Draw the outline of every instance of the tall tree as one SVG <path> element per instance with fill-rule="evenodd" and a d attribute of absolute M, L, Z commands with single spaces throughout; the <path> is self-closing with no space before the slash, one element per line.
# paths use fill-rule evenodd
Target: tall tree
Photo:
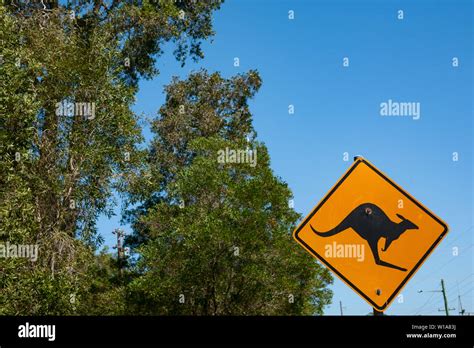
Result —
<path fill-rule="evenodd" d="M 200 41 L 212 35 L 211 13 L 219 7 L 220 1 L 136 1 L 91 1 L 77 0 L 61 6 L 58 2 L 12 1 L 0 6 L 2 27 L 0 53 L 2 60 L 0 80 L 1 111 L 0 120 L 0 162 L 0 217 L 0 239 L 39 245 L 38 262 L 25 264 L 26 269 L 16 268 L 17 260 L 0 260 L 3 271 L 0 280 L 0 299 L 7 304 L 0 309 L 5 313 L 38 314 L 68 314 L 81 307 L 78 302 L 87 295 L 94 249 L 102 240 L 96 233 L 96 219 L 100 213 L 112 214 L 111 192 L 130 168 L 138 165 L 142 157 L 136 146 L 142 141 L 138 118 L 131 110 L 140 77 L 148 78 L 156 75 L 155 60 L 161 53 L 164 42 L 176 42 L 176 58 L 183 62 L 189 57 L 201 58 Z"/>
<path fill-rule="evenodd" d="M 137 269 L 143 274 L 130 284 L 128 309 L 137 313 L 153 314 L 248 315 L 322 314 L 324 305 L 330 303 L 331 292 L 326 286 L 333 281 L 330 274 L 295 244 L 291 235 L 299 216 L 289 205 L 291 192 L 286 184 L 272 173 L 267 148 L 257 141 L 247 100 L 258 91 L 262 81 L 256 71 L 226 79 L 217 73 L 211 74 L 201 70 L 183 81 L 176 79 L 166 88 L 166 102 L 153 126 L 155 134 L 149 153 L 148 164 L 129 186 L 131 203 L 143 202 L 139 207 L 128 212 L 136 233 L 128 241 L 141 254 Z"/>

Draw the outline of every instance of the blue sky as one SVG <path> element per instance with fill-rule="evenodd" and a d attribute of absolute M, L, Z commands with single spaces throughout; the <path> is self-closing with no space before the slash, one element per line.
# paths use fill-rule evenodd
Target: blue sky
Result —
<path fill-rule="evenodd" d="M 473 233 L 473 107 L 472 103 L 473 89 L 473 16 L 472 1 L 398 1 L 228 0 L 214 16 L 215 37 L 202 45 L 206 57 L 198 63 L 188 62 L 183 69 L 173 58 L 171 45 L 167 45 L 166 54 L 158 60 L 159 76 L 150 81 L 142 81 L 134 110 L 152 117 L 164 101 L 163 87 L 176 75 L 184 78 L 192 71 L 202 68 L 220 72 L 227 77 L 257 68 L 263 80 L 263 86 L 250 105 L 258 138 L 268 146 L 274 172 L 288 183 L 294 194 L 295 209 L 305 217 L 348 168 L 354 155 L 362 155 L 377 166 L 411 194 L 448 223 L 451 232 L 403 290 L 403 303 L 394 301 L 386 314 L 443 314 L 437 310 L 443 307 L 441 293 L 417 292 L 421 289 L 427 291 L 440 289 L 440 278 L 445 280 L 450 307 L 458 309 L 458 288 L 464 308 L 469 312 L 474 312 Z M 326 308 L 326 314 L 338 315 L 340 300 L 345 314 L 364 315 L 371 311 L 370 306 L 342 282 L 335 278 L 333 304 Z M 422 115 L 417 121 L 407 117 L 383 117 L 379 115 L 380 103 L 390 100 L 404 102 L 420 102 Z M 109 219 L 102 216 L 97 227 L 109 246 L 115 241 L 110 231 L 119 226 L 120 216 Z M 452 67 L 453 56 L 459 59 L 459 67 Z M 343 57 L 349 57 L 349 67 L 343 67 Z M 404 20 L 397 19 L 399 9 L 404 11 Z M 239 57 L 240 67 L 234 67 L 234 57 Z M 293 115 L 287 111 L 290 104 L 296 109 Z M 459 248 L 459 256 L 453 256 L 453 247 Z M 458 152 L 459 160 L 453 162 L 453 152 Z M 294 11 L 294 20 L 287 18 L 290 10 Z M 345 152 L 349 154 L 349 162 L 342 160 Z M 150 133 L 146 128 L 143 135 L 150 140 Z"/>

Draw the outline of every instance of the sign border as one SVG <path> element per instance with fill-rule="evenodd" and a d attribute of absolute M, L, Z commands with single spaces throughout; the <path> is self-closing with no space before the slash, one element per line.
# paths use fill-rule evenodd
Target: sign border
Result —
<path fill-rule="evenodd" d="M 404 190 L 364 158 L 358 157 L 351 166 L 326 195 L 316 206 L 306 218 L 298 226 L 293 233 L 294 239 L 327 267 L 331 270 L 345 283 L 354 290 L 374 308 L 380 311 L 386 310 L 395 297 L 402 289 L 426 260 L 429 255 L 445 236 L 449 230 L 448 225 L 432 212 L 425 207 L 407 192 Z M 409 199 L 423 211 L 444 227 L 443 231 L 422 257 L 416 264 L 409 273 L 389 297 L 384 306 L 378 306 L 374 301 L 351 282 L 305 242 L 299 237 L 299 233 L 302 229 L 338 188 L 348 177 L 357 166 L 362 163 L 365 164 L 395 188 Z"/>

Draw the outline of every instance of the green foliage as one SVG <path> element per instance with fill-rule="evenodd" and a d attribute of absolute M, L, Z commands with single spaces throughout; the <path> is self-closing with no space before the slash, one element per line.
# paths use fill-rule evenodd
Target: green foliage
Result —
<path fill-rule="evenodd" d="M 216 73 L 199 72 L 182 81 L 175 79 L 166 89 L 166 102 L 152 126 L 156 136 L 148 150 L 143 150 L 139 117 L 131 111 L 139 79 L 154 77 L 158 72 L 155 63 L 167 41 L 175 44 L 175 56 L 183 65 L 187 58 L 202 58 L 201 41 L 213 35 L 210 15 L 220 7 L 220 1 L 114 1 L 80 0 L 66 6 L 53 3 L 25 2 L 0 6 L 0 242 L 38 245 L 38 261 L 21 258 L 0 258 L 0 314 L 30 315 L 209 314 L 320 314 L 332 296 L 327 286 L 332 280 L 329 274 L 293 242 L 290 234 L 300 216 L 287 206 L 292 194 L 287 185 L 271 172 L 269 156 L 264 144 L 257 142 L 248 103 L 262 85 L 256 70 L 226 80 Z M 136 232 L 127 240 L 136 253 L 129 265 L 119 273 L 116 258 L 107 251 L 96 252 L 102 241 L 95 228 L 99 214 L 111 215 L 115 203 L 111 196 L 114 189 L 124 194 L 131 209 L 125 214 Z M 218 162 L 218 153 L 226 148 L 243 149 L 248 147 L 257 152 L 257 165 Z M 94 115 L 67 115 L 60 111 L 61 103 L 86 103 L 95 105 Z"/>
<path fill-rule="evenodd" d="M 120 297 L 120 284 L 115 288 L 104 280 L 105 284 L 91 288 L 93 275 L 101 274 L 96 267 L 107 268 L 105 263 L 95 266 L 95 250 L 103 238 L 96 233 L 96 220 L 100 213 L 111 214 L 114 202 L 110 199 L 113 188 L 121 186 L 121 180 L 131 174 L 144 157 L 137 147 L 142 140 L 138 117 L 130 110 L 137 90 L 136 84 L 139 76 L 150 77 L 155 73 L 154 60 L 161 52 L 160 46 L 167 41 L 175 41 L 189 33 L 190 55 L 197 54 L 191 47 L 199 47 L 199 41 L 212 34 L 209 14 L 192 11 L 211 12 L 218 7 L 218 3 L 190 8 L 186 23 L 178 23 L 178 8 L 171 3 L 162 8 L 145 9 L 134 2 L 115 2 L 111 8 L 105 8 L 103 2 L 80 1 L 68 9 L 48 1 L 46 8 L 38 2 L 18 3 L 0 6 L 0 150 L 0 242 L 39 245 L 39 256 L 36 262 L 0 258 L 0 305 L 2 314 L 64 314 L 97 312 L 80 304 L 85 302 L 94 307 L 88 291 L 97 298 L 115 294 Z M 58 113 L 58 105 L 63 102 L 95 104 L 95 114 L 91 117 Z M 111 309 L 106 313 L 118 313 L 119 309 Z M 76 299 L 73 306 L 70 300 L 71 295 Z M 130 66 L 123 61 L 130 57 Z M 179 48 L 186 44 L 176 42 Z"/>
<path fill-rule="evenodd" d="M 142 175 L 149 184 L 140 191 L 142 181 L 132 183 L 136 199 L 149 195 L 142 206 L 130 213 L 137 233 L 128 241 L 137 247 L 141 257 L 137 267 L 142 275 L 131 283 L 128 306 L 133 312 L 149 314 L 248 315 L 322 314 L 323 307 L 330 302 L 331 293 L 326 286 L 333 281 L 327 270 L 322 268 L 292 240 L 291 233 L 299 216 L 288 205 L 291 193 L 287 185 L 273 174 L 267 149 L 264 145 L 256 141 L 247 102 L 248 98 L 253 96 L 262 82 L 255 71 L 226 80 L 218 74 L 208 75 L 205 71 L 191 75 L 186 81 L 175 80 L 167 89 L 167 101 L 154 125 L 156 135 L 150 152 L 148 172 Z M 221 163 L 218 155 L 226 149 L 251 149 L 257 156 L 256 165 L 249 163 Z M 154 185 L 160 192 L 150 191 Z M 250 133 L 253 139 L 246 139 Z"/>

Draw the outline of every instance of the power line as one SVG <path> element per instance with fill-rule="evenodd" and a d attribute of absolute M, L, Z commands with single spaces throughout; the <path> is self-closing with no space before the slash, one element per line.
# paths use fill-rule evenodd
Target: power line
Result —
<path fill-rule="evenodd" d="M 473 290 L 474 290 L 474 287 L 471 287 L 469 290 L 460 295 L 458 292 L 457 300 L 458 298 L 458 304 L 459 314 L 464 315 L 465 311 L 466 310 L 462 308 L 461 297 L 462 297 L 466 295 Z M 455 301 L 456 299 L 456 298 L 454 299 Z"/>
<path fill-rule="evenodd" d="M 448 304 L 450 304 L 457 299 L 464 296 L 473 290 L 474 290 L 474 287 L 471 287 L 469 290 L 460 295 L 452 297 L 448 302 Z M 439 305 L 441 303 L 442 299 L 437 299 L 439 300 L 435 301 L 429 309 L 431 310 L 435 310 Z M 471 285 L 470 283 L 466 283 L 464 286 L 464 287 L 467 285 Z"/>
<path fill-rule="evenodd" d="M 457 285 L 455 286 L 459 287 L 459 284 L 463 283 L 465 280 L 474 275 L 474 273 L 472 273 L 470 274 L 461 280 L 462 281 L 457 282 Z M 447 290 L 449 291 L 453 289 L 454 287 L 454 285 L 452 286 Z"/>
<path fill-rule="evenodd" d="M 448 249 L 448 247 L 452 246 L 454 243 L 456 241 L 462 236 L 469 231 L 474 227 L 474 225 L 471 226 L 463 232 L 457 235 L 455 239 L 452 240 L 449 244 L 442 246 L 440 246 L 440 250 Z"/>
<path fill-rule="evenodd" d="M 434 308 L 439 306 L 439 305 L 443 300 L 444 299 L 439 299 L 434 302 L 433 302 L 431 307 L 429 308 L 433 310 L 437 308 Z M 457 296 L 453 297 L 449 300 L 448 301 L 449 304 L 456 300 L 457 298 Z M 465 296 L 463 295 L 465 294 L 461 295 L 461 296 Z M 469 284 L 470 283 L 466 284 L 469 285 Z"/>
<path fill-rule="evenodd" d="M 427 304 L 432 306 L 428 308 L 431 311 L 436 311 L 438 306 L 443 300 L 442 297 L 434 301 L 436 302 L 431 303 L 433 299 L 433 296 L 429 296 L 431 297 L 416 311 L 415 315 L 419 315 L 421 311 L 426 308 Z M 473 280 L 469 281 L 464 284 L 459 288 L 459 284 L 461 284 L 474 275 L 474 273 L 470 273 L 470 274 L 464 277 L 461 281 L 457 283 L 459 289 L 463 289 L 467 286 L 471 285 Z M 456 296 L 447 301 L 450 305 L 457 297 Z M 453 291 L 454 286 L 450 286 L 446 292 L 449 293 L 452 289 Z M 468 247 L 463 250 L 465 251 L 470 248 Z M 423 278 L 427 280 L 427 277 Z M 434 272 L 430 273 L 433 274 Z M 464 293 L 463 295 L 460 296 L 464 296 Z"/>
<path fill-rule="evenodd" d="M 459 296 L 464 296 L 473 290 L 474 290 L 474 287 L 471 287 L 470 289 L 461 295 Z"/>
<path fill-rule="evenodd" d="M 418 315 L 422 310 L 433 298 L 435 294 L 434 292 L 433 292 L 426 302 L 415 312 L 415 315 Z"/>
<path fill-rule="evenodd" d="M 472 285 L 472 282 L 469 282 L 465 284 L 460 288 L 466 288 L 466 286 L 471 285 Z M 452 298 L 451 298 L 449 302 L 451 302 L 455 300 L 456 300 L 457 296 L 456 296 Z M 459 288 L 458 291 L 459 293 Z"/>
<path fill-rule="evenodd" d="M 462 305 L 461 297 L 459 289 L 459 285 L 458 288 L 458 297 L 457 295 L 458 303 L 458 314 L 463 315 L 464 315 L 465 311 L 465 310 Z"/>
<path fill-rule="evenodd" d="M 440 267 L 438 267 L 432 272 L 431 272 L 423 278 L 419 280 L 418 280 L 414 283 L 411 285 L 413 286 L 431 277 L 431 276 L 436 274 L 442 269 L 455 260 L 459 259 L 460 255 L 459 254 L 464 254 L 469 249 L 473 247 L 474 243 L 471 243 L 469 246 L 461 250 L 461 252 L 457 255 L 453 255 L 449 260 Z"/>
<path fill-rule="evenodd" d="M 438 293 L 442 293 L 442 298 L 444 302 L 444 310 L 446 314 L 446 316 L 449 316 L 449 312 L 450 308 L 448 306 L 447 296 L 446 293 L 444 281 L 442 278 L 440 283 L 441 285 L 441 290 L 434 290 L 426 291 L 420 290 L 419 293 L 424 292 Z M 427 300 L 427 302 L 423 307 L 429 302 Z"/>

